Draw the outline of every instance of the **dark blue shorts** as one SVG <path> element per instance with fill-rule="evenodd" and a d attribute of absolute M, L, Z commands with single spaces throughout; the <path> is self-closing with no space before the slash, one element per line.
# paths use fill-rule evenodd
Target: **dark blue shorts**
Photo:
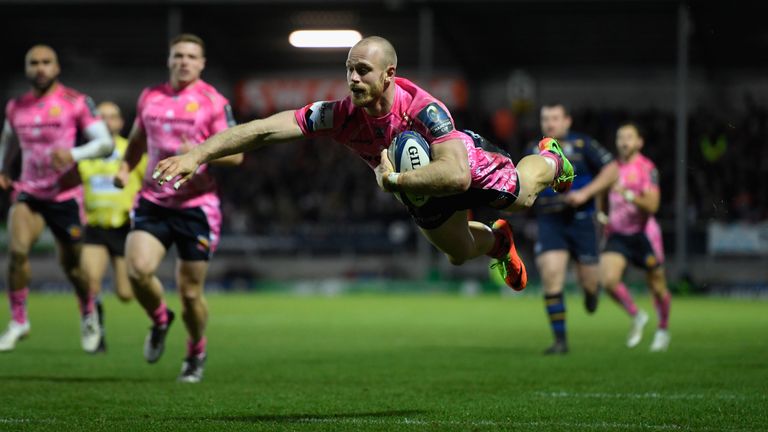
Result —
<path fill-rule="evenodd" d="M 163 207 L 141 198 L 134 212 L 132 220 L 132 230 L 139 230 L 148 232 L 157 238 L 167 250 L 172 244 L 176 245 L 179 258 L 186 261 L 208 261 L 212 255 L 213 243 L 212 235 L 207 216 L 201 208 L 174 209 Z"/>
<path fill-rule="evenodd" d="M 120 257 L 124 256 L 125 242 L 131 227 L 127 224 L 118 228 L 105 228 L 89 225 L 85 227 L 84 244 L 100 245 L 105 247 L 111 257 Z"/>
<path fill-rule="evenodd" d="M 56 202 L 44 200 L 40 200 L 26 193 L 22 192 L 16 197 L 16 202 L 24 202 L 32 211 L 40 214 L 56 239 L 61 243 L 70 244 L 81 242 L 83 228 L 82 223 L 80 205 L 76 199 L 72 199 L 60 202 Z"/>
<path fill-rule="evenodd" d="M 567 210 L 560 213 L 548 215 L 542 215 L 538 217 L 538 238 L 534 248 L 537 255 L 547 251 L 556 250 L 566 250 L 579 264 L 595 264 L 599 262 L 597 226 L 594 221 L 592 212 L 576 212 Z"/>
<path fill-rule="evenodd" d="M 618 234 L 614 233 L 609 236 L 607 240 L 604 252 L 615 252 L 621 254 L 632 264 L 640 268 L 648 270 L 652 270 L 659 267 L 661 263 L 648 238 L 645 233 L 640 233 L 629 235 Z"/>

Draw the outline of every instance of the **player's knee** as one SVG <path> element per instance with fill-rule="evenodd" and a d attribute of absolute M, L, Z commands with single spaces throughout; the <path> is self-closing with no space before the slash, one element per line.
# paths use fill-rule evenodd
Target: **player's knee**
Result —
<path fill-rule="evenodd" d="M 119 301 L 123 303 L 127 303 L 133 300 L 133 294 L 130 292 L 117 291 L 116 295 Z"/>
<path fill-rule="evenodd" d="M 130 285 L 130 281 L 125 281 L 115 286 L 115 293 L 119 301 L 126 303 L 130 302 L 134 298 L 132 289 Z"/>
<path fill-rule="evenodd" d="M 149 284 L 154 276 L 154 269 L 150 267 L 148 262 L 139 258 L 137 259 L 129 260 L 127 263 L 128 277 L 132 285 L 145 286 Z"/>
<path fill-rule="evenodd" d="M 180 295 L 182 303 L 186 305 L 192 305 L 201 302 L 203 298 L 203 294 L 201 288 L 200 290 L 196 289 L 191 289 L 187 290 L 181 290 Z"/>

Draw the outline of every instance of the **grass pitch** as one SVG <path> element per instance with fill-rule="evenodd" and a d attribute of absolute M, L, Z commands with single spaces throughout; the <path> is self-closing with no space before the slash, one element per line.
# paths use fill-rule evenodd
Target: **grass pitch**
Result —
<path fill-rule="evenodd" d="M 504 298 L 488 296 L 469 298 L 447 295 L 353 295 L 330 298 L 271 295 L 210 295 L 209 358 L 204 382 L 198 385 L 175 383 L 184 353 L 185 333 L 180 319 L 172 327 L 165 354 L 158 364 L 148 366 L 142 358 L 142 345 L 149 323 L 138 306 L 107 298 L 108 354 L 93 356 L 80 352 L 75 299 L 69 295 L 32 295 L 29 302 L 33 334 L 11 353 L 0 355 L 0 430 L 145 430 L 160 431 L 183 430 L 383 430 L 533 430 L 537 431 L 632 430 L 750 431 L 768 429 L 768 303 L 718 299 L 673 298 L 671 323 L 672 343 L 668 353 L 648 353 L 654 319 L 641 346 L 631 351 L 623 346 L 629 320 L 605 295 L 596 316 L 587 316 L 577 295 L 568 297 L 568 325 L 572 353 L 562 357 L 544 357 L 540 353 L 552 340 L 539 296 Z M 652 312 L 649 298 L 639 298 L 640 306 Z M 170 298 L 170 307 L 179 312 L 178 298 Z"/>

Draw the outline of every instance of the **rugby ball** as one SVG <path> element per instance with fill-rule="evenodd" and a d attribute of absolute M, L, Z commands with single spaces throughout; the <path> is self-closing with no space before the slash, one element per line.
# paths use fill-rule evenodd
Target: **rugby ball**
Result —
<path fill-rule="evenodd" d="M 429 164 L 431 160 L 431 153 L 429 145 L 421 135 L 413 131 L 404 131 L 393 138 L 388 150 L 388 156 L 393 165 L 396 172 L 401 173 L 420 168 Z M 411 204 L 417 207 L 424 205 L 428 200 L 428 196 L 407 193 L 393 192 L 396 198 L 405 204 Z"/>

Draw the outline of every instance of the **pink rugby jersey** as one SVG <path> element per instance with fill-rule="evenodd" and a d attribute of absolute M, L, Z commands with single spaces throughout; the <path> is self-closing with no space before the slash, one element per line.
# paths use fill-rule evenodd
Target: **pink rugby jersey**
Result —
<path fill-rule="evenodd" d="M 14 186 L 16 193 L 23 192 L 41 200 L 60 202 L 75 198 L 81 201 L 83 192 L 80 177 L 75 164 L 59 171 L 53 167 L 51 154 L 54 149 L 72 149 L 76 144 L 78 133 L 100 119 L 96 113 L 95 105 L 89 97 L 77 91 L 57 83 L 55 89 L 50 93 L 41 97 L 36 97 L 32 91 L 8 102 L 6 109 L 6 118 L 11 126 L 20 146 L 22 161 L 21 176 Z"/>
<path fill-rule="evenodd" d="M 611 190 L 609 194 L 609 204 L 610 208 L 609 221 L 607 228 L 609 233 L 617 233 L 627 235 L 635 234 L 644 232 L 648 221 L 651 216 L 632 203 L 627 202 L 619 192 Z M 641 195 L 647 191 L 658 190 L 658 172 L 653 162 L 638 152 L 629 162 L 618 161 L 619 167 L 619 183 L 624 189 L 632 191 L 636 195 Z"/>
<path fill-rule="evenodd" d="M 147 138 L 148 166 L 140 193 L 141 197 L 158 205 L 170 208 L 184 208 L 219 205 L 215 180 L 210 173 L 208 165 L 201 165 L 196 174 L 177 191 L 173 189 L 173 182 L 165 182 L 161 187 L 152 177 L 154 168 L 159 161 L 183 152 L 183 145 L 196 146 L 217 133 L 235 124 L 229 103 L 214 87 L 201 80 L 197 81 L 176 92 L 168 83 L 144 89 L 139 99 L 137 109 L 136 124 L 145 130 Z"/>
<path fill-rule="evenodd" d="M 452 117 L 447 109 L 442 103 L 407 79 L 397 77 L 395 81 L 395 98 L 390 112 L 381 117 L 372 117 L 352 103 L 351 96 L 335 101 L 319 101 L 295 111 L 295 117 L 304 135 L 311 138 L 325 136 L 345 145 L 357 154 L 373 169 L 380 164 L 380 152 L 387 148 L 394 136 L 406 130 L 412 130 L 422 135 L 431 146 L 452 139 L 460 139 L 467 149 L 472 178 L 471 188 L 492 189 L 511 193 L 516 190 L 517 177 L 513 162 L 509 158 L 497 153 L 487 152 L 474 145 L 474 141 L 466 134 L 455 129 Z"/>

